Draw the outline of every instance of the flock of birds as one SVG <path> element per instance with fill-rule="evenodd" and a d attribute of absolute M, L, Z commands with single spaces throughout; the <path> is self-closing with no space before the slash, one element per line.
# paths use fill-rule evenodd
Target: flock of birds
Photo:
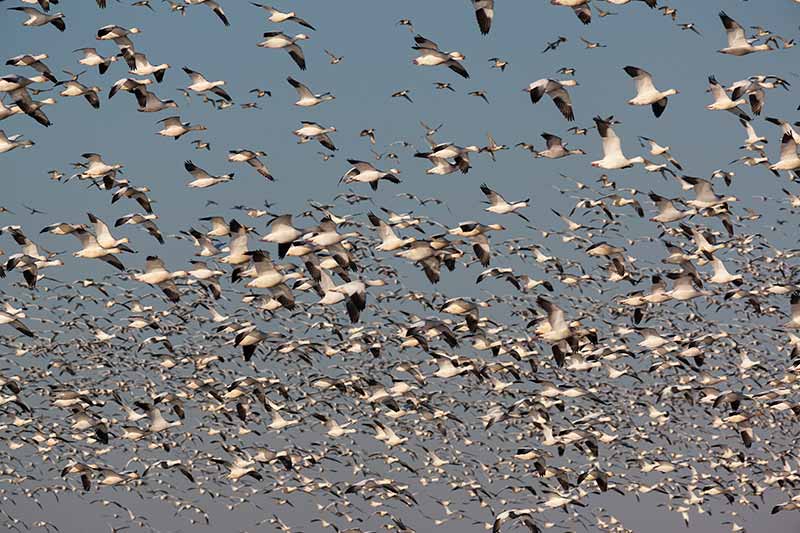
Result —
<path fill-rule="evenodd" d="M 398 166 L 410 156 L 428 161 L 430 175 L 468 174 L 474 159 L 517 148 L 547 160 L 588 155 L 553 133 L 541 133 L 545 147 L 499 145 L 490 134 L 485 146 L 438 141 L 440 128 L 421 123 L 427 147 L 394 140 L 374 162 L 352 158 L 338 182 L 349 191 L 297 213 L 240 206 L 232 217 L 210 196 L 203 216 L 177 228 L 163 229 L 153 191 L 125 172 L 125 163 L 86 151 L 70 172 L 49 171 L 53 182 L 81 182 L 121 211 L 106 221 L 91 212 L 34 227 L 15 224 L 13 208 L 0 207 L 1 340 L 9 351 L 0 362 L 0 521 L 4 530 L 60 530 L 44 510 L 60 497 L 78 497 L 107 515 L 110 531 L 163 529 L 130 506 L 129 494 L 167 504 L 189 525 L 216 527 L 211 503 L 261 512 L 251 530 L 364 532 L 382 529 L 421 533 L 450 525 L 457 531 L 630 531 L 613 511 L 594 502 L 609 492 L 636 499 L 649 495 L 687 524 L 704 513 L 738 533 L 764 504 L 773 513 L 800 509 L 800 456 L 795 449 L 800 359 L 800 290 L 794 282 L 798 250 L 775 247 L 761 215 L 731 194 L 736 172 L 722 168 L 705 178 L 693 176 L 689 164 L 653 137 L 639 137 L 642 155 L 625 155 L 616 117 L 597 115 L 587 128 L 571 124 L 584 114 L 573 67 L 525 86 L 535 114 L 552 101 L 572 136 L 599 136 L 599 151 L 585 171 L 602 173 L 596 182 L 562 176 L 573 204 L 542 206 L 535 199 L 511 199 L 488 180 L 473 191 L 487 206 L 470 221 L 442 224 L 448 198 L 418 197 Z M 182 79 L 184 97 L 210 103 L 216 111 L 235 106 L 232 84 L 203 72 L 201 63 L 176 67 L 151 61 L 141 29 L 112 24 L 84 37 L 98 44 L 75 50 L 76 62 L 92 72 L 51 69 L 47 52 L 16 50 L 0 80 L 0 153 L 47 149 L 10 131 L 27 120 L 58 129 L 48 116 L 51 106 L 83 105 L 40 96 L 82 97 L 94 109 L 122 92 L 141 113 L 160 113 L 156 134 L 214 153 L 222 136 L 177 114 L 181 104 L 157 95 L 166 77 Z M 708 76 L 708 110 L 725 111 L 719 123 L 744 130 L 743 156 L 733 162 L 762 169 L 765 179 L 787 180 L 775 205 L 787 229 L 800 206 L 797 124 L 766 104 L 770 91 L 792 89 L 783 76 L 757 73 L 728 84 Z M 278 27 L 316 31 L 314 15 L 230 0 L 227 7 L 269 19 L 258 47 L 288 52 L 286 83 L 297 92 L 296 107 L 335 106 L 335 96 L 303 84 L 306 33 L 287 34 Z M 784 53 L 795 41 L 719 13 L 720 54 Z M 657 123 L 680 93 L 663 85 L 658 65 L 619 65 L 632 84 L 631 113 L 652 113 Z M 613 14 L 601 5 L 659 13 L 699 36 L 696 24 L 679 22 L 677 9 L 648 0 L 550 0 L 551 5 L 571 8 L 583 25 Z M 396 23 L 411 29 L 413 64 L 468 79 L 467 57 L 415 32 L 411 18 Z M 47 0 L 18 0 L 23 25 L 34 31 L 69 31 L 71 15 L 95 7 Z M 239 148 L 227 152 L 228 166 L 267 187 L 276 180 L 261 149 Z M 299 143 L 318 143 L 322 161 L 337 163 L 337 127 L 303 119 L 293 134 Z M 234 23 L 218 0 L 163 0 L 169 11 L 149 0 L 125 3 L 168 15 L 204 6 L 227 27 Z M 184 161 L 189 189 L 225 187 L 237 173 Z M 492 39 L 495 0 L 471 0 L 478 32 Z M 475 280 L 481 296 L 445 294 L 436 289 L 442 277 Z M 194 256 L 180 266 L 161 258 L 178 241 L 194 246 Z M 378 189 L 419 207 L 409 212 L 375 200 Z M 618 186 L 628 168 L 645 174 L 638 189 Z M 88 273 L 83 279 L 61 280 L 58 271 L 68 264 Z M 256 88 L 242 108 L 256 108 L 273 90 Z M 124 20 L 123 3 L 97 0 L 97 6 Z M 510 62 L 494 56 L 487 60 L 500 77 Z M 378 144 L 375 128 L 359 132 L 370 149 Z M 501 1 L 498 24 L 516 8 Z M 755 130 L 760 116 L 772 125 L 765 136 Z M 414 104 L 409 88 L 390 95 Z M 568 39 L 561 36 L 542 51 L 550 54 Z M 477 89 L 469 94 L 490 103 L 490 93 Z M 347 60 L 325 49 L 332 66 Z M 606 45 L 582 39 L 587 50 Z M 455 91 L 445 80 L 436 89 Z"/>

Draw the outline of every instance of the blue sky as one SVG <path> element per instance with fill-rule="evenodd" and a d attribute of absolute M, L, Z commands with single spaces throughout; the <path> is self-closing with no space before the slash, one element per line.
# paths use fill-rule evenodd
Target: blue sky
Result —
<path fill-rule="evenodd" d="M 338 204 L 336 214 L 363 214 L 378 206 L 426 214 L 449 226 L 463 220 L 497 221 L 483 213 L 479 185 L 485 182 L 509 199 L 532 198 L 531 225 L 539 229 L 562 229 L 550 208 L 568 212 L 578 199 L 557 191 L 572 184 L 558 175 L 562 173 L 591 184 L 602 174 L 588 165 L 600 156 L 600 139 L 594 131 L 581 138 L 566 133 L 568 125 L 548 99 L 534 106 L 522 89 L 538 78 L 557 77 L 559 67 L 573 66 L 580 86 L 570 89 L 578 126 L 590 126 L 594 115 L 613 115 L 623 123 L 616 128 L 628 156 L 642 153 L 636 137 L 643 134 L 669 146 L 689 175 L 705 177 L 719 167 L 737 172 L 732 190 L 744 206 L 763 210 L 765 226 L 784 216 L 753 197 L 763 195 L 778 199 L 787 180 L 775 178 L 764 169 L 731 165 L 746 134 L 732 114 L 708 111 L 707 77 L 713 74 L 723 85 L 756 74 L 776 74 L 798 84 L 796 49 L 736 58 L 716 53 L 726 40 L 717 12 L 722 9 L 745 26 L 760 25 L 788 38 L 797 36 L 800 8 L 791 0 L 698 2 L 674 0 L 679 22 L 695 22 L 703 36 L 679 30 L 672 20 L 638 2 L 601 8 L 619 13 L 582 26 L 571 10 L 540 0 L 525 2 L 498 0 L 492 33 L 481 37 L 468 1 L 344 2 L 292 1 L 276 7 L 294 10 L 318 29 L 314 32 L 288 22 L 279 27 L 266 21 L 266 13 L 241 0 L 222 1 L 232 27 L 226 28 L 205 6 L 190 6 L 182 18 L 154 0 L 157 13 L 113 2 L 102 12 L 90 1 L 62 0 L 68 30 L 62 34 L 52 27 L 24 28 L 22 13 L 6 12 L 0 19 L 0 46 L 8 57 L 24 53 L 46 53 L 52 71 L 81 69 L 74 49 L 92 46 L 105 56 L 118 51 L 113 43 L 94 39 L 97 28 L 111 23 L 143 29 L 133 42 L 153 63 L 170 63 L 164 82 L 150 86 L 159 97 L 177 100 L 181 118 L 209 129 L 174 141 L 158 136 L 157 121 L 174 113 L 138 114 L 133 96 L 122 93 L 110 101 L 105 97 L 112 82 L 127 75 L 121 60 L 102 77 L 92 68 L 79 81 L 101 87 L 101 109 L 93 110 L 84 99 L 54 96 L 59 103 L 45 109 L 54 126 L 46 129 L 24 116 L 0 121 L 0 129 L 35 140 L 36 147 L 0 155 L 1 204 L 16 214 L 0 214 L 0 225 L 17 224 L 46 249 L 71 252 L 78 248 L 72 237 L 38 236 L 39 229 L 55 221 L 84 222 L 89 211 L 109 222 L 139 208 L 131 201 L 111 205 L 109 193 L 87 188 L 85 182 L 54 183 L 46 175 L 51 168 L 71 175 L 70 164 L 86 152 L 101 152 L 106 162 L 125 165 L 124 178 L 151 188 L 162 232 L 171 235 L 198 225 L 199 216 L 234 216 L 263 232 L 266 218 L 255 220 L 229 210 L 233 204 L 261 208 L 266 200 L 277 213 L 302 212 L 310 199 L 327 203 L 339 192 L 371 193 L 366 186 L 337 184 L 350 158 L 374 161 L 368 141 L 358 135 L 363 128 L 376 128 L 377 152 L 395 151 L 401 159 L 375 162 L 380 168 L 399 167 L 403 184 L 381 183 L 373 204 Z M 441 127 L 436 140 L 484 146 L 487 132 L 504 145 L 525 141 L 543 149 L 542 132 L 554 133 L 589 155 L 554 161 L 534 158 L 519 148 L 498 153 L 496 163 L 484 154 L 473 155 L 471 172 L 440 177 L 425 175 L 426 161 L 411 156 L 426 145 L 419 122 Z M 445 50 L 461 50 L 471 77 L 467 81 L 448 70 L 412 66 L 413 32 L 395 23 L 401 18 L 411 18 L 416 32 L 435 41 Z M 642 507 L 631 498 L 606 497 L 608 504 L 634 530 L 673 531 L 683 527 L 678 516 L 656 507 L 658 498 L 646 498 Z M 662 118 L 656 120 L 648 108 L 632 108 L 625 103 L 634 95 L 634 84 L 621 68 L 631 64 L 650 71 L 658 88 L 678 88 Z M 189 84 L 183 65 L 203 73 L 211 80 L 223 79 L 237 106 L 217 111 L 196 96 L 189 102 L 176 90 Z M 182 269 L 192 252 L 189 242 L 170 239 L 163 248 L 137 227 L 126 227 L 114 232 L 129 237 L 135 250 L 160 255 L 171 266 Z M 256 48 L 265 30 L 310 34 L 302 44 L 309 70 L 301 72 L 284 51 Z M 332 137 L 339 149 L 334 158 L 323 162 L 318 143 L 297 144 L 292 132 L 303 119 L 338 128 Z M 675 197 L 681 192 L 677 184 L 636 168 L 611 175 L 618 185 Z M 235 181 L 204 191 L 188 190 L 183 161 L 189 159 L 214 174 L 236 172 Z M 227 149 L 261 149 L 277 182 L 267 182 L 249 167 L 226 162 Z M 751 530 L 793 531 L 800 521 L 783 513 L 766 523 L 769 504 L 756 511 L 742 511 Z M 107 265 L 73 258 L 65 254 L 66 268 L 50 274 L 63 281 L 111 274 Z M 292 106 L 297 94 L 285 80 L 290 75 L 317 92 L 331 91 L 337 99 L 309 110 Z M 764 115 L 798 120 L 796 92 L 769 91 Z M 466 274 L 445 276 L 439 289 L 448 293 L 481 294 L 473 284 L 476 265 Z M 760 118 L 753 122 L 758 133 L 769 137 L 768 156 L 777 156 L 779 129 Z M 402 191 L 444 199 L 447 207 L 419 206 L 395 196 Z M 504 238 L 539 236 L 521 220 L 508 216 Z M 403 269 L 403 280 L 411 290 L 429 287 L 419 270 Z M 257 100 L 262 109 L 244 110 L 237 105 L 255 100 L 248 90 L 258 87 L 272 90 L 272 96 Z M 220 528 L 252 527 L 248 522 L 219 510 Z M 693 531 L 727 531 L 716 518 L 692 517 L 700 523 Z M 796 235 L 779 229 L 773 242 L 796 246 Z M 555 51 L 542 54 L 546 43 L 563 34 L 569 40 Z M 210 152 L 193 150 L 191 139 L 202 138 L 213 144 Z M 127 267 L 141 269 L 146 253 L 124 258 Z M 585 50 L 579 37 L 608 44 L 606 49 Z M 511 62 L 504 73 L 490 67 L 491 56 Z M 413 103 L 389 96 L 399 89 L 409 89 Z M 345 58 L 338 66 L 329 64 L 324 48 Z M 652 244 L 653 255 L 641 255 L 641 262 L 658 261 L 661 249 Z M 451 82 L 457 93 L 434 89 L 436 81 Z M 71 510 L 53 509 L 54 516 L 69 523 Z M 489 105 L 466 92 L 485 89 Z M 0 244 L 9 254 L 16 246 L 5 235 Z M 44 211 L 47 215 L 29 215 L 22 203 Z M 387 146 L 402 139 L 415 147 Z M 554 241 L 547 245 L 558 252 L 563 246 Z M 6 66 L 3 73 L 27 71 Z M 167 514 L 155 504 L 150 512 Z M 449 531 L 467 531 L 451 523 Z M 91 527 L 104 528 L 99 518 Z"/>

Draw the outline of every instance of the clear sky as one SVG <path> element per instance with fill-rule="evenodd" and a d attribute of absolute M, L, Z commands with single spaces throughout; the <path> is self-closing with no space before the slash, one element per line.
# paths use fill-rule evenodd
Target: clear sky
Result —
<path fill-rule="evenodd" d="M 263 233 L 265 218 L 254 220 L 230 208 L 240 204 L 284 213 L 305 211 L 308 199 L 329 203 L 335 194 L 351 190 L 373 196 L 375 205 L 337 203 L 336 214 L 362 214 L 379 206 L 428 214 L 449 227 L 462 220 L 497 221 L 483 213 L 479 185 L 485 182 L 509 199 L 531 198 L 531 226 L 542 230 L 562 227 L 549 208 L 568 212 L 578 199 L 557 192 L 572 186 L 560 173 L 594 184 L 601 174 L 588 163 L 600 157 L 600 139 L 593 129 L 584 137 L 567 134 L 569 125 L 547 98 L 534 106 L 522 89 L 538 78 L 557 77 L 559 67 L 575 67 L 578 86 L 570 89 L 578 126 L 589 127 L 594 115 L 613 115 L 623 123 L 616 127 L 627 156 L 642 154 L 636 136 L 649 136 L 668 146 L 690 175 L 705 177 L 719 167 L 737 172 L 731 194 L 764 213 L 765 228 L 782 215 L 754 196 L 781 197 L 786 178 L 775 178 L 764 169 L 727 164 L 738 157 L 745 133 L 732 114 L 708 111 L 707 77 L 713 74 L 723 85 L 756 74 L 777 74 L 793 84 L 792 91 L 769 90 L 764 115 L 798 120 L 796 49 L 736 58 L 716 53 L 726 40 L 717 12 L 722 9 L 745 26 L 760 25 L 789 39 L 797 36 L 800 6 L 791 0 L 711 1 L 672 0 L 680 22 L 694 22 L 703 36 L 682 30 L 669 18 L 637 1 L 625 6 L 598 5 L 617 14 L 582 25 L 570 9 L 539 1 L 498 0 L 491 34 L 480 36 L 469 1 L 463 0 L 380 2 L 357 0 L 329 2 L 302 0 L 279 2 L 276 7 L 295 11 L 318 29 L 314 32 L 288 22 L 278 27 L 266 20 L 266 13 L 241 0 L 221 1 L 232 26 L 226 28 L 205 6 L 189 6 L 185 17 L 169 12 L 166 4 L 151 0 L 157 12 L 112 1 L 101 11 L 90 0 L 61 0 L 68 30 L 22 27 L 23 14 L 4 10 L 0 22 L 0 46 L 6 58 L 25 53 L 48 53 L 46 62 L 61 79 L 61 69 L 82 70 L 74 49 L 92 46 L 105 56 L 118 52 L 113 42 L 95 40 L 96 29 L 109 23 L 141 28 L 134 45 L 154 63 L 170 63 L 164 82 L 150 87 L 161 99 L 174 99 L 181 108 L 161 113 L 137 113 L 135 99 L 125 92 L 107 100 L 110 84 L 126 75 L 122 59 L 101 77 L 93 67 L 79 81 L 101 88 L 101 109 L 93 110 L 84 99 L 55 96 L 59 103 L 45 109 L 54 125 L 47 129 L 20 115 L 0 122 L 0 130 L 34 140 L 34 148 L 0 154 L 0 203 L 15 214 L 0 214 L 0 225 L 18 224 L 48 250 L 65 251 L 65 267 L 49 274 L 63 281 L 107 275 L 109 266 L 70 257 L 77 240 L 37 234 L 47 224 L 59 221 L 85 223 L 88 211 L 109 222 L 140 208 L 126 199 L 112 206 L 108 192 L 87 188 L 85 181 L 50 182 L 46 171 L 55 168 L 68 175 L 83 152 L 99 152 L 108 163 L 123 163 L 125 179 L 150 188 L 164 235 L 199 226 L 199 216 L 235 216 Z M 526 150 L 499 152 L 495 163 L 486 154 L 474 154 L 468 175 L 426 176 L 427 161 L 411 155 L 427 146 L 419 120 L 433 126 L 442 124 L 436 140 L 484 146 L 487 133 L 506 146 L 525 141 L 543 149 L 542 131 L 560 135 L 572 148 L 582 147 L 589 155 L 559 160 L 533 159 Z M 684 527 L 678 515 L 655 506 L 664 499 L 605 496 L 592 502 L 613 509 L 629 528 L 650 533 L 675 531 Z M 413 66 L 413 33 L 396 21 L 411 18 L 415 32 L 437 42 L 443 50 L 462 51 L 471 78 L 465 80 L 448 70 Z M 129 268 L 142 269 L 145 254 L 158 254 L 173 268 L 183 268 L 193 252 L 189 242 L 170 238 L 162 248 L 137 226 L 114 231 L 128 237 L 139 254 L 122 258 Z M 621 67 L 632 64 L 650 71 L 658 88 L 678 88 L 662 118 L 655 119 L 649 109 L 627 106 L 635 87 Z M 177 90 L 190 84 L 181 66 L 203 72 L 209 80 L 222 79 L 236 106 L 217 111 L 194 95 L 190 102 Z M 341 186 L 338 179 L 349 167 L 346 158 L 369 160 L 381 168 L 399 167 L 402 185 L 381 182 L 377 194 L 364 185 Z M 63 532 L 106 530 L 99 515 L 80 526 L 96 508 L 66 495 L 64 503 L 47 509 Z M 255 47 L 266 30 L 310 34 L 302 44 L 308 68 L 302 73 L 286 52 Z M 292 132 L 303 119 L 338 128 L 332 138 L 338 148 L 335 157 L 323 162 L 318 143 L 297 144 Z M 618 185 L 673 196 L 681 194 L 678 185 L 637 168 L 611 174 Z M 788 512 L 769 518 L 769 504 L 758 510 L 740 510 L 750 531 L 797 531 L 800 521 Z M 190 159 L 213 174 L 236 172 L 235 181 L 203 191 L 189 190 L 183 162 Z M 241 148 L 261 149 L 277 182 L 267 182 L 249 166 L 226 162 L 227 150 Z M 174 141 L 157 135 L 157 122 L 172 113 L 209 129 Z M 307 110 L 292 105 L 297 95 L 285 80 L 290 75 L 317 92 L 331 91 L 337 99 Z M 448 294 L 481 295 L 473 284 L 478 266 L 445 276 L 438 289 Z M 218 506 L 212 531 L 252 528 L 259 512 L 232 513 Z M 165 529 L 187 528 L 185 521 L 169 520 L 170 508 L 138 502 L 138 511 L 163 518 Z M 758 133 L 769 137 L 768 156 L 777 157 L 779 129 L 758 117 L 753 123 Z M 505 237 L 539 238 L 521 219 L 507 216 Z M 692 516 L 692 532 L 728 531 L 715 517 Z M 443 199 L 447 205 L 421 207 L 395 195 L 402 192 Z M 404 269 L 403 280 L 410 289 L 430 289 L 419 270 Z M 370 149 L 396 152 L 400 159 L 375 161 Z M 776 235 L 775 244 L 797 247 L 795 233 Z M 444 531 L 481 531 L 482 526 L 450 523 Z M 568 39 L 557 50 L 542 54 L 543 47 L 561 35 Z M 358 132 L 374 127 L 378 142 L 373 148 Z M 196 151 L 189 141 L 201 138 L 211 143 L 212 151 Z M 604 43 L 608 47 L 586 51 L 579 37 Z M 504 72 L 490 68 L 492 56 L 511 62 Z M 247 91 L 256 87 L 272 90 L 272 97 L 257 99 Z M 658 261 L 663 250 L 653 244 L 654 255 L 642 255 L 641 262 Z M 0 245 L 9 254 L 17 248 L 11 239 L 2 235 Z M 456 93 L 435 89 L 436 81 L 451 82 Z M 17 501 L 30 520 L 42 512 Z M 324 48 L 345 59 L 337 65 L 330 64 Z M 389 95 L 407 88 L 413 103 Z M 15 273 L 1 283 L 9 292 L 19 275 Z M 489 103 L 466 93 L 485 89 Z M 240 109 L 239 104 L 257 101 L 261 109 Z M 304 515 L 303 509 L 283 510 L 289 518 Z M 3 67 L 2 73 L 31 73 L 15 67 Z M 31 215 L 22 204 L 47 213 Z M 0 8 L 21 4 L 15 0 L 5 0 Z M 414 146 L 388 145 L 400 140 Z M 303 521 L 302 531 L 316 531 Z"/>

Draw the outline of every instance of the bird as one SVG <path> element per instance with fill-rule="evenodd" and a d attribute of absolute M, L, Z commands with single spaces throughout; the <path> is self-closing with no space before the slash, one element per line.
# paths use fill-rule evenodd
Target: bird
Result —
<path fill-rule="evenodd" d="M 419 55 L 411 61 L 413 64 L 421 66 L 445 66 L 452 70 L 464 78 L 468 79 L 470 77 L 467 71 L 460 62 L 466 59 L 464 55 L 456 51 L 445 53 L 440 50 L 438 44 L 417 34 L 414 38 L 416 44 L 411 48 L 417 51 Z"/>
<path fill-rule="evenodd" d="M 485 183 L 480 186 L 481 190 L 488 200 L 490 205 L 484 210 L 486 211 L 498 214 L 507 214 L 511 213 L 515 214 L 527 222 L 530 220 L 516 210 L 528 207 L 528 205 L 530 200 L 528 199 L 522 201 L 510 203 L 506 201 L 503 197 L 489 187 Z"/>
<path fill-rule="evenodd" d="M 226 27 L 230 26 L 229 19 L 228 21 L 227 17 L 219 3 L 214 0 L 183 0 L 188 5 L 204 5 L 211 9 L 216 16 L 221 20 Z"/>
<path fill-rule="evenodd" d="M 665 91 L 660 91 L 656 89 L 653 83 L 652 76 L 646 71 L 640 68 L 631 66 L 627 66 L 623 69 L 636 83 L 636 96 L 627 102 L 631 105 L 650 105 L 656 118 L 658 118 L 662 115 L 668 104 L 668 97 L 680 93 L 675 89 L 669 89 Z"/>
<path fill-rule="evenodd" d="M 232 173 L 216 176 L 211 175 L 201 168 L 197 167 L 190 159 L 184 162 L 184 168 L 191 174 L 194 179 L 188 183 L 188 186 L 194 188 L 205 188 L 217 185 L 232 180 L 235 175 Z"/>
<path fill-rule="evenodd" d="M 745 33 L 744 28 L 737 22 L 728 16 L 724 11 L 719 11 L 719 17 L 725 29 L 727 38 L 727 47 L 718 50 L 719 53 L 737 56 L 742 56 L 756 52 L 771 51 L 772 49 L 768 43 L 752 45 L 752 40 L 747 39 Z"/>
<path fill-rule="evenodd" d="M 301 107 L 312 107 L 324 102 L 334 100 L 336 97 L 329 92 L 319 94 L 315 94 L 305 85 L 299 82 L 290 76 L 291 77 L 287 77 L 287 82 L 297 91 L 299 98 L 294 104 Z"/>
<path fill-rule="evenodd" d="M 542 96 L 548 95 L 567 121 L 574 121 L 574 114 L 570 97 L 565 87 L 561 82 L 551 79 L 544 78 L 531 83 L 523 90 L 529 93 L 532 104 L 538 103 Z"/>
<path fill-rule="evenodd" d="M 264 157 L 268 154 L 262 151 L 256 151 L 245 149 L 239 149 L 237 150 L 229 150 L 228 161 L 235 162 L 244 162 L 252 167 L 261 175 L 266 179 L 270 181 L 276 181 L 266 166 L 258 157 Z"/>
<path fill-rule="evenodd" d="M 609 170 L 629 168 L 638 163 L 644 165 L 644 158 L 637 156 L 633 158 L 627 158 L 623 153 L 621 147 L 621 142 L 611 126 L 614 122 L 612 117 L 605 119 L 598 116 L 593 118 L 602 141 L 603 158 L 591 163 L 592 166 Z"/>
<path fill-rule="evenodd" d="M 23 25 L 27 27 L 37 27 L 51 24 L 61 32 L 66 31 L 65 16 L 62 12 L 51 14 L 44 13 L 34 8 L 28 7 L 12 7 L 7 9 L 21 12 L 28 16 L 28 19 L 23 22 Z"/>
<path fill-rule="evenodd" d="M 198 93 L 211 92 L 219 96 L 229 102 L 233 100 L 223 88 L 221 87 L 226 84 L 224 80 L 208 81 L 202 74 L 184 66 L 182 69 L 189 77 L 192 83 L 186 88 L 189 90 Z"/>
<path fill-rule="evenodd" d="M 296 42 L 309 39 L 307 35 L 301 33 L 291 37 L 281 32 L 266 32 L 263 34 L 264 40 L 257 44 L 258 47 L 273 49 L 285 49 L 301 70 L 306 70 L 306 61 L 303 51 Z M 340 59 L 335 62 L 340 62 Z"/>
<path fill-rule="evenodd" d="M 294 22 L 311 30 L 315 30 L 317 29 L 303 19 L 296 16 L 295 12 L 282 12 L 270 6 L 253 2 L 251 4 L 264 10 L 269 14 L 268 20 L 274 23 L 282 23 L 288 21 Z"/>

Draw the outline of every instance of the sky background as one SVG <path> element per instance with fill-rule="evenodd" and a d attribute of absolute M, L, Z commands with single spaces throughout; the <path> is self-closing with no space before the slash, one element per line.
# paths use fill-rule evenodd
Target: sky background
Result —
<path fill-rule="evenodd" d="M 102 12 L 89 0 L 61 0 L 68 30 L 22 27 L 23 14 L 5 11 L 0 19 L 0 47 L 8 57 L 24 53 L 46 53 L 52 71 L 82 69 L 74 49 L 92 46 L 105 56 L 118 52 L 113 42 L 94 40 L 96 29 L 109 23 L 141 28 L 134 45 L 154 63 L 170 63 L 164 82 L 150 87 L 160 98 L 178 101 L 181 109 L 158 113 L 137 113 L 135 99 L 125 92 L 107 100 L 110 84 L 127 74 L 121 60 L 101 77 L 93 67 L 79 81 L 101 87 L 101 109 L 93 110 L 83 98 L 55 97 L 59 104 L 45 108 L 54 126 L 46 129 L 24 116 L 0 121 L 0 129 L 36 141 L 34 148 L 0 155 L 1 204 L 16 214 L 0 214 L 0 225 L 17 224 L 48 250 L 76 251 L 75 239 L 36 234 L 43 226 L 57 221 L 84 222 L 89 211 L 109 222 L 140 207 L 125 199 L 112 206 L 108 192 L 87 188 L 87 182 L 53 183 L 46 176 L 51 168 L 71 175 L 70 164 L 86 152 L 99 152 L 107 163 L 123 163 L 125 179 L 150 188 L 162 233 L 173 234 L 197 225 L 199 216 L 235 216 L 263 232 L 266 218 L 254 220 L 229 209 L 237 204 L 261 208 L 266 200 L 278 214 L 304 211 L 310 198 L 324 203 L 348 189 L 373 196 L 375 204 L 339 205 L 336 214 L 361 213 L 377 206 L 431 214 L 448 226 L 463 220 L 497 221 L 481 212 L 480 184 L 485 182 L 511 200 L 531 197 L 530 224 L 539 229 L 562 228 L 550 207 L 566 212 L 578 201 L 557 191 L 572 185 L 561 173 L 592 183 L 602 174 L 588 165 L 600 156 L 600 139 L 593 130 L 584 138 L 567 134 L 568 126 L 547 97 L 534 107 L 522 89 L 537 78 L 556 77 L 559 67 L 574 66 L 579 86 L 570 89 L 578 126 L 590 126 L 594 115 L 613 115 L 623 123 L 615 128 L 629 157 L 641 153 L 636 136 L 649 136 L 670 147 L 689 175 L 706 177 L 718 167 L 736 171 L 733 193 L 756 210 L 765 205 L 754 196 L 781 197 L 786 178 L 775 178 L 764 169 L 731 165 L 746 134 L 729 113 L 708 111 L 707 77 L 712 74 L 724 85 L 754 74 L 775 74 L 799 84 L 796 49 L 736 58 L 716 53 L 726 40 L 717 12 L 722 9 L 745 26 L 760 25 L 787 38 L 797 37 L 800 8 L 794 1 L 673 1 L 680 22 L 694 22 L 703 36 L 680 30 L 672 20 L 638 2 L 601 8 L 619 13 L 582 26 L 569 8 L 551 6 L 543 0 L 520 2 L 498 0 L 491 34 L 481 37 L 469 2 L 464 0 L 385 2 L 352 1 L 340 2 L 295 1 L 278 3 L 275 7 L 294 10 L 318 29 L 314 32 L 290 23 L 277 26 L 266 21 L 266 13 L 243 1 L 222 1 L 232 27 L 227 28 L 204 6 L 189 6 L 185 18 L 153 0 L 157 13 L 112 1 Z M 545 148 L 539 133 L 552 132 L 589 155 L 555 161 L 532 158 L 527 151 L 515 149 L 497 154 L 497 163 L 484 154 L 474 155 L 468 175 L 426 176 L 427 161 L 411 156 L 426 145 L 419 121 L 441 127 L 436 140 L 483 146 L 490 131 L 498 143 L 510 145 L 523 141 Z M 684 529 L 679 516 L 655 505 L 664 499 L 604 496 L 591 502 L 612 508 L 628 528 L 653 533 Z M 465 80 L 448 70 L 412 66 L 413 32 L 395 23 L 401 18 L 412 19 L 415 31 L 437 42 L 443 50 L 461 50 L 471 79 Z M 678 88 L 662 118 L 656 120 L 648 108 L 632 108 L 625 103 L 635 94 L 633 82 L 621 69 L 629 64 L 651 71 L 658 89 Z M 107 530 L 97 508 L 68 495 L 45 511 L 63 532 Z M 204 73 L 209 80 L 223 79 L 237 106 L 217 111 L 194 95 L 190 103 L 176 90 L 189 84 L 183 65 Z M 381 183 L 377 194 L 362 185 L 342 186 L 337 181 L 348 168 L 347 157 L 372 161 L 381 168 L 400 167 L 402 184 Z M 190 243 L 171 239 L 161 248 L 138 227 L 124 227 L 113 233 L 130 237 L 134 248 L 159 254 L 172 268 L 183 268 L 192 252 Z M 312 38 L 301 43 L 309 70 L 301 72 L 285 51 L 257 48 L 263 32 L 308 33 Z M 304 119 L 335 127 L 336 157 L 323 162 L 318 143 L 297 144 L 292 132 Z M 678 185 L 637 168 L 612 174 L 619 186 L 673 196 L 681 193 Z M 800 519 L 789 513 L 769 517 L 770 504 L 757 511 L 741 510 L 750 531 L 799 531 Z M 236 172 L 234 182 L 202 191 L 187 189 L 183 161 L 190 159 L 213 174 Z M 268 183 L 247 165 L 227 163 L 227 149 L 260 149 L 277 182 Z M 209 130 L 174 141 L 154 134 L 170 111 Z M 107 264 L 67 257 L 65 268 L 49 274 L 63 281 L 109 274 Z M 316 92 L 332 91 L 337 100 L 307 110 L 292 105 L 298 96 L 285 80 L 290 74 Z M 796 92 L 769 91 L 764 115 L 798 120 Z M 260 511 L 225 512 L 220 506 L 212 531 L 248 529 Z M 188 529 L 184 520 L 170 520 L 167 506 L 119 495 L 142 512 L 163 518 L 166 530 Z M 451 293 L 476 293 L 472 275 L 444 275 L 440 290 Z M 378 152 L 395 151 L 401 159 L 375 162 L 368 141 L 358 135 L 363 128 L 375 128 Z M 768 155 L 775 158 L 779 143 L 778 129 L 761 118 L 752 122 L 758 133 L 769 137 Z M 693 514 L 692 532 L 728 531 L 715 515 L 708 519 Z M 444 199 L 447 207 L 425 206 L 394 196 L 402 191 Z M 506 217 L 507 237 L 535 235 L 520 218 Z M 257 100 L 262 109 L 244 110 L 237 105 L 255 100 L 248 90 L 258 87 L 272 90 L 272 97 Z M 429 288 L 420 271 L 405 269 L 402 277 L 411 289 Z M 563 34 L 569 40 L 555 51 L 541 54 L 546 44 Z M 195 151 L 189 140 L 199 138 L 212 142 L 212 151 Z M 489 67 L 492 56 L 511 62 L 505 73 Z M 128 267 L 141 269 L 145 254 L 123 258 Z M 585 50 L 579 37 L 607 44 L 607 48 Z M 772 205 L 763 215 L 766 226 L 782 216 Z M 329 64 L 324 48 L 345 58 L 338 66 Z M 451 82 L 457 93 L 434 89 L 435 81 Z M 796 246 L 796 234 L 789 233 L 774 244 Z M 409 88 L 413 104 L 389 95 Z M 470 524 L 450 524 L 443 531 L 472 531 Z M 487 90 L 489 105 L 466 92 Z M 11 253 L 14 241 L 3 235 L 0 247 Z M 414 149 L 387 145 L 399 139 L 414 144 Z M 36 517 L 36 509 L 17 500 L 18 507 Z M 29 215 L 22 204 L 44 211 L 45 215 Z M 31 73 L 7 66 L 2 72 Z M 0 8 L 19 4 L 5 0 Z M 208 199 L 220 206 L 205 207 Z"/>

